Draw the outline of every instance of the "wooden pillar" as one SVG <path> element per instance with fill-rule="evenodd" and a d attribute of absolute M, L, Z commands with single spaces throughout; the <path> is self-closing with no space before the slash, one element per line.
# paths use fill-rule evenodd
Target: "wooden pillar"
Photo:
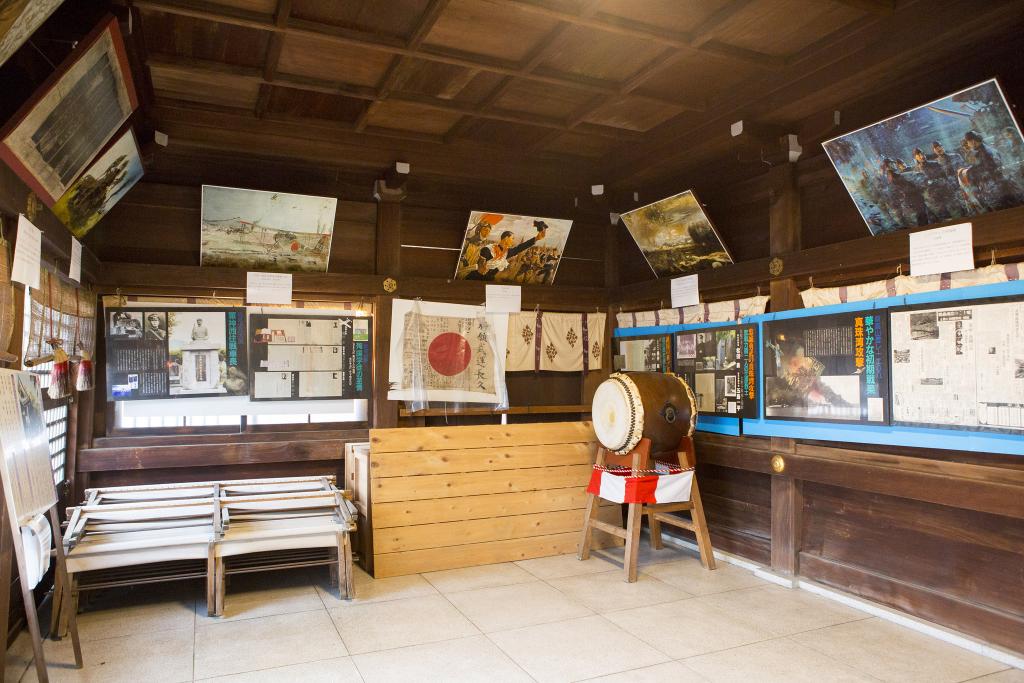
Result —
<path fill-rule="evenodd" d="M 385 282 L 391 280 L 397 282 L 401 275 L 401 256 L 402 202 L 406 195 L 404 177 L 391 174 L 375 183 L 374 194 L 378 204 L 375 247 L 375 272 L 381 281 L 382 293 L 374 298 L 374 336 L 373 349 L 374 371 L 374 386 L 369 425 L 374 428 L 389 428 L 398 426 L 398 403 L 387 400 L 391 318 L 392 292 L 387 291 Z"/>
<path fill-rule="evenodd" d="M 770 200 L 770 252 L 773 259 L 770 266 L 773 277 L 770 283 L 771 307 L 772 312 L 802 307 L 796 283 L 792 278 L 785 277 L 785 255 L 801 249 L 801 210 L 795 163 L 788 162 L 772 167 L 769 172 Z M 777 573 L 794 576 L 799 572 L 798 562 L 801 539 L 801 513 L 803 505 L 802 482 L 794 479 L 785 472 L 785 457 L 795 451 L 796 443 L 794 439 L 771 437 L 773 473 L 771 484 L 771 567 Z"/>

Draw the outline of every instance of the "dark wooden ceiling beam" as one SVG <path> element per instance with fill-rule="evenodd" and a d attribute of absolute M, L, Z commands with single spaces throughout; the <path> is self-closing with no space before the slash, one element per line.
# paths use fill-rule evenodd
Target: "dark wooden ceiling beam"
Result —
<path fill-rule="evenodd" d="M 406 55 L 396 55 L 392 60 L 384 76 L 377 86 L 377 98 L 366 105 L 355 124 L 356 131 L 361 131 L 366 127 L 368 119 L 376 110 L 382 101 L 388 98 L 398 81 L 407 59 Z M 417 51 L 451 0 L 431 0 L 406 43 L 406 48 L 413 51 Z M 275 33 L 274 37 L 283 36 L 279 33 Z"/>
<path fill-rule="evenodd" d="M 547 155 L 539 157 L 522 149 L 477 142 L 442 145 L 439 137 L 396 131 L 378 130 L 368 126 L 362 134 L 352 131 L 350 123 L 303 120 L 299 127 L 294 119 L 276 116 L 256 119 L 247 108 L 234 111 L 202 109 L 188 103 L 158 101 L 152 108 L 152 116 L 156 124 L 170 136 L 174 153 L 202 149 L 246 155 L 257 153 L 269 157 L 310 162 L 329 168 L 385 169 L 398 157 L 411 164 L 419 175 L 480 180 L 480 154 L 489 149 L 501 154 L 502 162 L 489 169 L 488 173 L 496 182 L 545 187 L 577 188 L 584 185 L 590 161 L 582 158 Z"/>
<path fill-rule="evenodd" d="M 730 89 L 710 104 L 709 113 L 700 119 L 669 124 L 641 144 L 620 148 L 609 154 L 603 173 L 612 187 L 633 187 L 647 179 L 686 171 L 686 160 L 696 158 L 700 150 L 720 143 L 729 136 L 729 126 L 736 118 L 761 116 L 781 107 L 790 107 L 802 98 L 820 97 L 822 91 L 830 89 L 840 94 L 878 77 L 871 74 L 884 73 L 886 82 L 891 84 L 926 73 L 933 68 L 936 54 L 953 55 L 972 46 L 983 45 L 991 36 L 1003 33 L 1022 16 L 1021 4 L 1010 2 L 968 6 L 954 0 L 904 0 L 892 17 L 872 16 L 853 22 L 827 42 L 819 42 L 815 50 L 802 52 L 778 77 L 770 79 L 753 78 Z M 900 38 L 909 34 L 920 36 L 919 40 L 908 43 Z"/>
<path fill-rule="evenodd" d="M 697 46 L 693 45 L 693 36 L 678 34 L 655 27 L 608 14 L 595 12 L 589 15 L 557 9 L 536 0 L 483 0 L 490 3 L 514 7 L 556 20 L 568 22 L 575 25 L 645 41 L 655 42 L 679 49 L 700 52 L 710 52 L 725 58 L 743 62 L 764 69 L 777 69 L 785 66 L 785 59 L 771 55 L 724 45 L 713 48 L 705 43 Z"/>
<path fill-rule="evenodd" d="M 284 33 L 274 32 L 269 39 L 263 69 L 263 81 L 271 82 L 275 79 L 284 40 Z M 292 0 L 278 0 L 274 21 L 277 26 L 282 27 L 286 26 L 291 12 Z M 264 115 L 270 98 L 271 86 L 265 83 L 261 85 L 255 109 L 255 114 L 259 118 Z"/>
<path fill-rule="evenodd" d="M 428 109 L 468 116 L 560 130 L 570 130 L 564 121 L 531 114 L 501 110 L 483 110 L 479 107 L 468 106 L 427 96 L 405 93 L 391 92 L 389 99 L 419 106 Z M 268 86 L 271 82 L 265 80 L 260 69 L 230 66 L 222 63 L 176 57 L 154 56 L 149 59 L 148 64 L 157 70 L 172 71 L 182 76 L 201 78 L 207 83 L 213 77 L 223 77 L 226 85 L 241 80 L 253 81 Z M 381 98 L 375 89 L 357 86 L 340 85 L 314 79 L 285 76 L 278 76 L 272 83 L 277 86 L 320 93 L 340 95 L 373 102 Z M 617 140 L 635 140 L 639 137 L 632 132 L 600 126 L 591 126 L 578 131 L 585 134 Z"/>
<path fill-rule="evenodd" d="M 836 2 L 865 12 L 871 14 L 886 16 L 892 14 L 895 9 L 895 0 L 835 0 Z"/>
<path fill-rule="evenodd" d="M 568 74 L 559 74 L 540 72 L 525 72 L 519 64 L 474 54 L 428 47 L 409 48 L 401 38 L 366 33 L 320 23 L 292 18 L 285 26 L 278 26 L 269 15 L 237 9 L 198 0 L 132 0 L 134 5 L 141 9 L 261 30 L 311 38 L 342 45 L 462 67 L 526 79 L 558 86 L 615 95 L 619 87 L 617 83 Z M 664 101 L 671 106 L 687 106 L 680 102 Z"/>

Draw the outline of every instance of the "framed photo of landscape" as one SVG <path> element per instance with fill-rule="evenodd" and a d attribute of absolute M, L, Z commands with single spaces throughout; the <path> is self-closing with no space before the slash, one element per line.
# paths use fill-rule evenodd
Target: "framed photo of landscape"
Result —
<path fill-rule="evenodd" d="M 0 158 L 9 165 L 45 204 L 52 207 L 68 190 L 98 154 L 117 133 L 137 106 L 138 101 L 117 20 L 111 17 L 89 34 L 57 71 L 18 112 L 0 133 Z"/>

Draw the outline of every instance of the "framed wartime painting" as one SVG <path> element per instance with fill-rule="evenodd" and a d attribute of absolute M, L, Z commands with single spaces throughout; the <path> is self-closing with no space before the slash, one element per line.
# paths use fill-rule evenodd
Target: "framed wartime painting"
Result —
<path fill-rule="evenodd" d="M 669 277 L 732 263 L 733 259 L 717 231 L 705 213 L 692 190 L 683 192 L 622 214 L 621 218 L 657 277 Z"/>
<path fill-rule="evenodd" d="M 328 267 L 337 201 L 333 198 L 204 185 L 202 189 L 202 222 L 201 265 L 233 267 L 255 270 L 326 272 Z"/>
<path fill-rule="evenodd" d="M 829 157 L 872 235 L 962 218 L 1024 204 L 1024 139 L 995 78 L 823 143 Z"/>
<path fill-rule="evenodd" d="M 456 279 L 523 284 L 553 284 L 572 225 L 571 220 L 474 211 L 470 215 L 455 274 Z"/>
<path fill-rule="evenodd" d="M 0 0 L 0 66 L 13 55 L 31 36 L 64 0 Z"/>
<path fill-rule="evenodd" d="M 97 155 L 121 128 L 138 104 L 117 19 L 111 18 L 95 29 L 27 104 L 13 118 L 0 134 L 0 156 L 50 208 L 61 198 Z"/>
<path fill-rule="evenodd" d="M 143 174 L 143 168 L 137 143 L 133 131 L 129 128 L 83 173 L 53 207 L 53 212 L 69 229 L 79 239 L 83 238 L 92 228 L 139 180 Z"/>

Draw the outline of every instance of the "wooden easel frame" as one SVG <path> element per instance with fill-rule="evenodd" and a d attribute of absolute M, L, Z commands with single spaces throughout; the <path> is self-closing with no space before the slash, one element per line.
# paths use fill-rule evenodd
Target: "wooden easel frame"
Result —
<path fill-rule="evenodd" d="M 27 567 L 18 519 L 8 507 L 5 499 L 5 512 L 10 523 L 14 552 L 17 564 L 27 623 L 32 641 L 34 658 L 38 681 L 42 683 L 48 683 L 48 675 L 44 654 L 38 614 L 33 594 L 33 587 L 29 586 L 27 580 Z M 52 608 L 55 617 L 50 623 L 58 623 L 59 611 L 68 610 L 73 601 L 63 599 L 64 595 L 72 595 L 66 569 L 63 539 L 55 502 L 47 511 L 52 534 L 56 564 L 54 579 L 54 592 L 52 598 Z M 83 660 L 77 624 L 77 615 L 72 611 L 65 613 L 71 636 L 75 658 L 76 668 L 82 668 Z M 52 630 L 51 636 L 57 632 Z"/>
<path fill-rule="evenodd" d="M 581 561 L 589 558 L 594 528 L 625 539 L 624 566 L 625 580 L 631 583 L 637 581 L 637 569 L 639 542 L 643 516 L 648 514 L 650 526 L 650 542 L 653 549 L 663 548 L 661 529 L 662 523 L 690 530 L 695 534 L 702 564 L 708 571 L 716 568 L 712 547 L 695 474 L 693 476 L 689 501 L 659 504 L 628 504 L 627 522 L 624 528 L 596 519 L 599 508 L 599 495 L 588 493 L 583 527 L 577 555 Z M 609 463 L 628 465 L 635 471 L 649 468 L 651 440 L 643 437 L 636 447 L 624 456 L 609 453 L 602 445 L 597 447 L 596 466 L 603 466 Z M 680 464 L 692 467 L 695 463 L 691 438 L 685 436 L 677 449 Z M 692 521 L 668 513 L 690 510 Z"/>

